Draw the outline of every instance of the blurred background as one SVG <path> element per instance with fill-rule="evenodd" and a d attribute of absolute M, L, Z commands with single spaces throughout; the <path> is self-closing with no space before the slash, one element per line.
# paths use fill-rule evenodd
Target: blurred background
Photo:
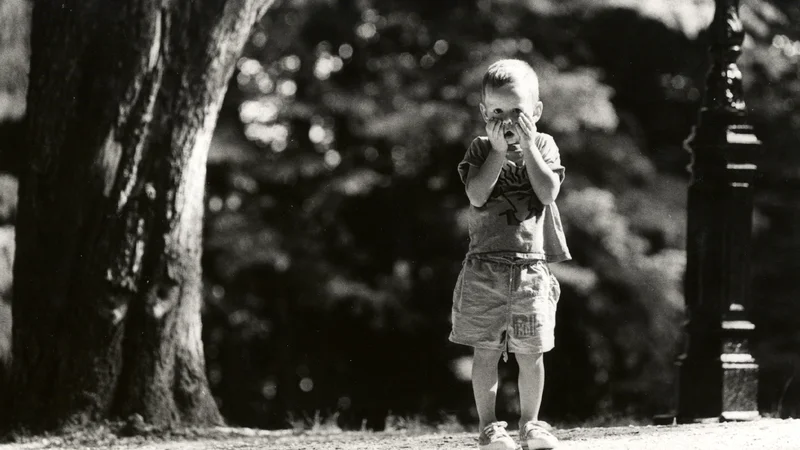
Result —
<path fill-rule="evenodd" d="M 684 308 L 682 288 L 689 154 L 682 146 L 697 118 L 709 62 L 707 28 L 713 15 L 714 0 L 277 0 L 253 33 L 229 86 L 209 155 L 204 250 L 205 297 L 203 336 L 210 384 L 226 420 L 235 425 L 276 428 L 324 422 L 345 428 L 402 428 L 414 424 L 476 424 L 470 382 L 471 349 L 447 342 L 452 289 L 468 244 L 464 214 L 469 204 L 455 170 L 471 139 L 485 131 L 478 110 L 481 75 L 492 61 L 508 57 L 525 59 L 539 72 L 544 113 L 539 130 L 554 135 L 568 173 L 558 200 L 574 260 L 551 267 L 562 283 L 555 350 L 546 356 L 547 378 L 542 417 L 556 424 L 604 424 L 646 420 L 669 405 Z M 750 117 L 764 145 L 754 218 L 752 317 L 756 324 L 755 353 L 760 365 L 759 407 L 765 415 L 800 417 L 800 196 L 800 6 L 793 1 L 742 0 L 741 14 L 748 33 L 740 60 Z M 8 357 L 16 179 L 22 158 L 20 125 L 25 106 L 29 4 L 23 0 L 0 0 L 0 369 Z M 500 415 L 516 422 L 516 364 L 501 364 Z"/>

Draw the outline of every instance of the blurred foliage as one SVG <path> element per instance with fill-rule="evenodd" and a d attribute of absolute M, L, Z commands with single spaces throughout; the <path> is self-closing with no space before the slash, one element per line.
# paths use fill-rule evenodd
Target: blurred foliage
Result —
<path fill-rule="evenodd" d="M 547 356 L 548 380 L 544 416 L 564 420 L 581 420 L 603 414 L 649 415 L 663 407 L 669 388 L 683 307 L 681 290 L 687 153 L 680 148 L 695 119 L 705 69 L 706 45 L 631 10 L 566 8 L 552 2 L 305 1 L 284 0 L 268 13 L 239 63 L 211 149 L 205 263 L 208 297 L 205 331 L 212 386 L 228 419 L 248 425 L 283 426 L 289 413 L 312 415 L 315 409 L 337 414 L 342 425 L 381 427 L 387 414 L 420 414 L 432 420 L 451 413 L 470 423 L 474 418 L 469 377 L 469 349 L 447 343 L 452 288 L 466 250 L 467 236 L 464 213 L 468 203 L 455 169 L 472 137 L 484 132 L 478 111 L 480 78 L 490 63 L 505 56 L 527 59 L 539 72 L 545 111 L 539 130 L 555 135 L 568 175 L 559 201 L 575 261 L 552 267 L 565 287 L 559 311 L 558 350 Z M 499 404 L 508 414 L 518 412 L 514 390 L 515 364 L 501 365 L 506 381 Z"/>
<path fill-rule="evenodd" d="M 209 154 L 204 260 L 205 287 L 204 340 L 211 386 L 227 420 L 244 426 L 288 427 L 296 417 L 336 417 L 340 426 L 382 428 L 388 416 L 417 416 L 429 421 L 475 421 L 469 377 L 471 350 L 447 342 L 452 289 L 468 244 L 464 214 L 468 203 L 455 169 L 472 137 L 484 131 L 478 111 L 480 77 L 487 66 L 498 58 L 515 57 L 529 61 L 540 74 L 544 115 L 539 129 L 555 136 L 568 174 L 558 201 L 575 261 L 552 266 L 564 289 L 558 311 L 557 348 L 546 356 L 548 376 L 542 416 L 560 422 L 624 415 L 644 418 L 668 406 L 682 317 L 686 195 L 689 155 L 682 146 L 697 118 L 708 62 L 706 27 L 713 12 L 713 0 L 691 2 L 612 0 L 440 0 L 278 0 L 252 35 L 229 88 Z M 800 267 L 799 251 L 800 130 L 798 63 L 800 56 L 800 7 L 791 1 L 742 0 L 742 16 L 748 31 L 741 63 L 751 116 L 765 147 L 755 215 L 753 314 L 757 324 L 763 410 L 798 416 L 800 400 L 800 293 L 794 275 Z M 505 419 L 517 413 L 514 360 L 500 366 L 504 382 L 498 404 Z M 0 183 L 0 193 L 17 189 Z"/>
<path fill-rule="evenodd" d="M 781 416 L 800 417 L 800 300 L 800 285 L 795 274 L 800 270 L 800 216 L 800 146 L 800 111 L 797 107 L 800 100 L 800 3 L 783 0 L 770 3 L 762 0 L 748 2 L 748 7 L 743 9 L 751 29 L 750 50 L 743 57 L 741 62 L 748 91 L 747 101 L 766 151 L 759 167 L 761 173 L 756 192 L 759 208 L 755 217 L 756 239 L 754 243 L 754 281 L 751 297 L 751 308 L 756 325 L 757 341 L 756 355 L 760 364 L 761 402 Z"/>

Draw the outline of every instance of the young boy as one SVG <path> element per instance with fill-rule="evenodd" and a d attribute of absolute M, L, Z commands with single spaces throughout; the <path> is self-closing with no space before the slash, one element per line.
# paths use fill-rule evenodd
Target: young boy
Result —
<path fill-rule="evenodd" d="M 527 63 L 519 60 L 502 60 L 491 65 L 483 78 L 480 111 L 486 123 L 487 136 L 475 138 L 458 168 L 471 205 L 468 215 L 470 241 L 468 251 L 454 291 L 450 341 L 474 347 L 472 384 L 480 422 L 479 448 L 483 450 L 511 450 L 517 447 L 505 428 L 508 423 L 498 421 L 495 414 L 495 403 L 498 386 L 498 362 L 501 356 L 507 361 L 507 352 L 515 353 L 519 368 L 518 386 L 521 411 L 519 434 L 521 447 L 529 450 L 554 448 L 558 441 L 538 418 L 544 384 L 543 353 L 553 349 L 556 305 L 560 294 L 559 285 L 547 264 L 571 259 L 555 202 L 565 171 L 561 163 L 558 149 L 551 136 L 537 132 L 536 125 L 542 114 L 537 75 Z"/>

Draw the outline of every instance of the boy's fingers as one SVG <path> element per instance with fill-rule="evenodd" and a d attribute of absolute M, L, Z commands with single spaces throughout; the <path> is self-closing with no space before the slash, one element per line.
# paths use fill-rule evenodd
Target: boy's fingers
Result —
<path fill-rule="evenodd" d="M 526 116 L 525 119 L 525 123 L 529 130 L 530 130 L 531 134 L 534 134 L 537 130 L 536 126 L 536 122 L 531 119 L 530 117 Z"/>
<path fill-rule="evenodd" d="M 537 132 L 537 128 L 536 123 L 529 116 L 525 115 L 524 118 L 524 122 L 530 131 L 528 132 L 532 135 L 533 135 Z"/>
<path fill-rule="evenodd" d="M 522 112 L 520 114 L 520 122 L 530 129 L 532 129 L 534 124 L 532 120 L 526 113 Z"/>

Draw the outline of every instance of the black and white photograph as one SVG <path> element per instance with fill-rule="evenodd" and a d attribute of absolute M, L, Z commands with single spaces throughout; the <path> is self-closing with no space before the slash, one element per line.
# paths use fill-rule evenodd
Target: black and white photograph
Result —
<path fill-rule="evenodd" d="M 87 449 L 152 450 L 333 450 L 800 450 L 800 1 L 785 0 L 0 0 L 0 450 Z"/>

